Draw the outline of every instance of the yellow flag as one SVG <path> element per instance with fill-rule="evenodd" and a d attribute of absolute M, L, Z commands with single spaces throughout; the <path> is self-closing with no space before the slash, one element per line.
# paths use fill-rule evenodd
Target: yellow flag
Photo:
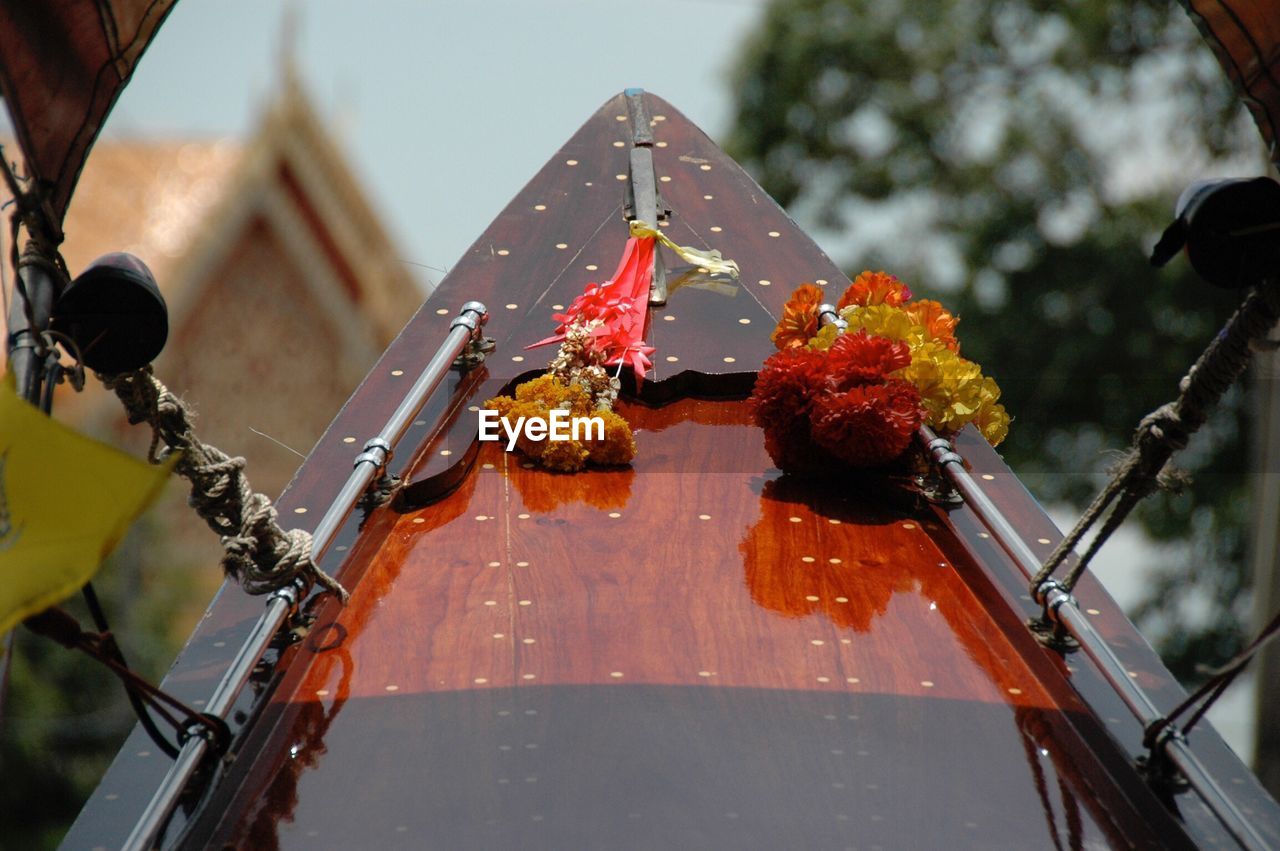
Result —
<path fill-rule="evenodd" d="M 113 448 L 83 436 L 42 414 L 15 393 L 11 379 L 0 381 L 0 636 L 24 619 L 74 594 L 90 579 L 133 522 L 158 495 L 173 463 L 153 466 L 134 459 Z"/>

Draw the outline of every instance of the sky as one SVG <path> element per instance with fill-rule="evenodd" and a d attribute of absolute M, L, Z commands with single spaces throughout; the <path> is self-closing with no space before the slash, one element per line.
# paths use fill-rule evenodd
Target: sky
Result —
<path fill-rule="evenodd" d="M 615 0 L 311 0 L 289 3 L 258 0 L 182 0 L 172 12 L 108 121 L 106 137 L 220 138 L 248 136 L 282 82 L 283 56 L 290 55 L 320 115 L 331 122 L 340 145 L 413 274 L 438 281 L 538 169 L 603 102 L 627 87 L 641 87 L 662 96 L 716 139 L 723 139 L 731 121 L 731 69 L 743 43 L 761 17 L 765 0 L 681 0 L 677 3 L 626 3 Z M 1132 569 L 1151 550 L 1134 532 L 1102 552 L 1095 568 L 1122 604 L 1135 602 L 1144 578 Z M 1242 754 L 1252 747 L 1248 708 L 1251 689 L 1235 689 L 1210 717 Z M 829 243 L 836 235 L 814 234 L 832 256 L 847 256 Z M 1069 526 L 1075 515 L 1058 513 L 1059 526 Z"/>
<path fill-rule="evenodd" d="M 747 33 L 760 18 L 763 3 L 756 0 L 682 0 L 677 4 L 640 4 L 601 0 L 370 0 L 362 3 L 326 0 L 286 3 L 239 0 L 184 0 L 175 7 L 109 119 L 105 136 L 217 137 L 247 135 L 281 83 L 282 56 L 291 52 L 302 81 L 322 116 L 332 121 L 340 144 L 368 191 L 405 261 L 435 280 L 457 261 L 505 205 L 565 141 L 609 98 L 628 87 L 644 88 L 665 98 L 716 139 L 730 124 L 730 68 Z"/>

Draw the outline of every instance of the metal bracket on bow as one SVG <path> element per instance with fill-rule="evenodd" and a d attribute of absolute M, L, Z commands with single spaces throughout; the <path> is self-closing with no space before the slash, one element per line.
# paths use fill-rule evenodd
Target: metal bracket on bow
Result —
<path fill-rule="evenodd" d="M 654 138 L 651 127 L 651 118 L 644 102 L 642 89 L 627 89 L 625 95 L 627 103 L 632 140 L 624 202 L 624 217 L 629 222 L 637 219 L 657 227 L 670 216 L 670 212 L 658 189 L 658 182 L 653 161 Z M 664 264 L 660 252 L 655 251 L 653 276 L 650 291 L 649 304 L 659 305 L 666 303 L 668 294 Z"/>

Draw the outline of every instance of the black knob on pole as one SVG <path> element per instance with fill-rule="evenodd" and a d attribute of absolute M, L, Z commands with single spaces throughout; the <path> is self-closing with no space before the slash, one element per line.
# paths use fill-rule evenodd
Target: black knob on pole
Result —
<path fill-rule="evenodd" d="M 97 259 L 69 285 L 55 306 L 52 327 L 70 337 L 78 345 L 83 365 L 98 372 L 114 374 L 135 370 L 148 364 L 163 350 L 168 334 L 167 308 L 154 277 L 146 265 L 135 256 L 125 253 L 111 253 Z"/>
<path fill-rule="evenodd" d="M 1203 181 L 1191 184 L 1182 194 L 1176 205 L 1177 218 L 1165 231 L 1153 251 L 1151 263 L 1161 267 L 1185 247 L 1190 262 L 1199 275 L 1213 285 L 1228 288 L 1239 288 L 1257 283 L 1262 277 L 1280 272 L 1280 184 L 1268 177 Z"/>

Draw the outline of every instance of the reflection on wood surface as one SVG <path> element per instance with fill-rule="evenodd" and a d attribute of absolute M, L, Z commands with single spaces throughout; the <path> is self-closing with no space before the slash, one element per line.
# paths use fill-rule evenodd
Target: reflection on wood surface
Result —
<path fill-rule="evenodd" d="M 746 847 L 838 847 L 871 835 L 888 848 L 950 840 L 974 847 L 1136 842 L 1150 829 L 1082 753 L 1064 712 L 990 616 L 934 539 L 949 534 L 928 511 L 878 503 L 884 491 L 860 492 L 841 483 L 790 481 L 769 470 L 759 430 L 747 425 L 745 403 L 686 400 L 659 408 L 626 405 L 641 445 L 635 469 L 560 475 L 522 466 L 521 459 L 487 443 L 461 488 L 434 505 L 388 521 L 359 583 L 319 649 L 303 648 L 271 712 L 279 723 L 250 767 L 218 835 L 259 848 L 359 841 L 334 803 L 354 793 L 381 842 L 454 846 L 645 847 L 694 843 Z"/>

